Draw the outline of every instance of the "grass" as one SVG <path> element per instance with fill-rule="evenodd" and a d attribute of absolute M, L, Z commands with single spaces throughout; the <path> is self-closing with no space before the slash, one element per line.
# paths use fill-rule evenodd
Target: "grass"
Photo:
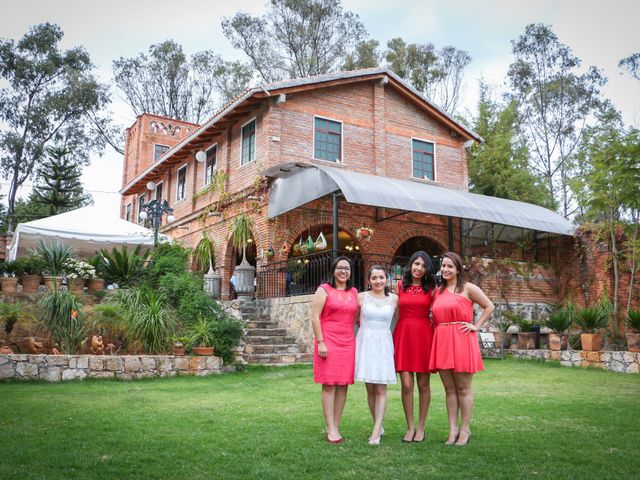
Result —
<path fill-rule="evenodd" d="M 438 377 L 432 377 L 433 396 L 425 443 L 403 445 L 404 422 L 398 385 L 391 387 L 383 441 L 377 448 L 366 444 L 371 425 L 363 384 L 356 384 L 350 391 L 341 429 L 347 441 L 340 446 L 325 444 L 318 386 L 313 383 L 309 365 L 275 369 L 253 367 L 244 372 L 203 378 L 187 377 L 129 382 L 96 380 L 55 384 L 35 383 L 0 383 L 0 478 L 42 479 L 103 478 L 168 479 L 249 478 L 253 479 L 316 478 L 336 479 L 359 478 L 488 478 L 495 479 L 534 478 L 638 478 L 640 467 L 640 377 L 590 369 L 570 369 L 551 364 L 507 360 L 486 362 L 488 369 L 475 377 L 476 406 L 472 427 L 473 439 L 467 448 L 442 446 L 447 430 L 443 391 Z"/>

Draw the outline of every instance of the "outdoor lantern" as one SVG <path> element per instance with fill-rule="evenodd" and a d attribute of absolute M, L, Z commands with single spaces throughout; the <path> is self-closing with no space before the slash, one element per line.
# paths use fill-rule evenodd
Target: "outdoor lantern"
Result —
<path fill-rule="evenodd" d="M 147 181 L 146 187 L 149 191 L 153 191 L 156 187 L 156 186 L 155 182 L 151 181 L 149 181 L 148 183 Z"/>
<path fill-rule="evenodd" d="M 148 215 L 146 211 L 142 211 L 141 213 L 140 211 L 139 218 L 142 220 L 146 220 L 148 217 Z"/>
<path fill-rule="evenodd" d="M 170 224 L 171 223 L 175 221 L 175 216 L 171 214 L 167 216 L 167 220 Z"/>
<path fill-rule="evenodd" d="M 202 151 L 198 151 L 195 155 L 195 159 L 200 163 L 205 162 L 206 158 L 206 152 Z"/>

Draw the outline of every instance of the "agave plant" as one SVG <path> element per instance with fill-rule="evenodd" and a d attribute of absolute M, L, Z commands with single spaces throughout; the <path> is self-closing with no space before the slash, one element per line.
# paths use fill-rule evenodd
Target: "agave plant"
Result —
<path fill-rule="evenodd" d="M 586 307 L 586 308 L 579 310 L 575 313 L 575 322 L 581 329 L 585 333 L 594 333 L 598 330 L 608 327 L 609 316 L 608 312 L 599 307 Z"/>
<path fill-rule="evenodd" d="M 143 253 L 142 246 L 138 245 L 133 252 L 129 252 L 128 246 L 123 245 L 120 250 L 114 247 L 110 252 L 104 249 L 100 251 L 103 258 L 103 264 L 102 268 L 104 277 L 107 282 L 112 284 L 116 284 L 120 287 L 128 287 L 134 285 L 138 279 L 142 276 L 147 255 Z"/>
<path fill-rule="evenodd" d="M 555 333 L 561 334 L 568 330 L 571 325 L 573 319 L 572 317 L 572 313 L 569 309 L 565 308 L 561 308 L 551 312 L 548 317 L 545 321 L 545 325 Z"/>
<path fill-rule="evenodd" d="M 627 326 L 632 332 L 636 333 L 640 333 L 640 310 L 629 310 L 625 322 Z"/>
<path fill-rule="evenodd" d="M 191 344 L 195 346 L 210 347 L 214 345 L 215 337 L 215 327 L 214 322 L 201 315 L 197 321 L 187 327 L 186 331 L 190 338 Z"/>
<path fill-rule="evenodd" d="M 45 266 L 44 270 L 48 275 L 55 276 L 60 276 L 64 270 L 64 266 L 66 261 L 75 256 L 76 252 L 74 248 L 59 241 L 47 243 L 40 241 L 34 252 L 43 259 Z"/>

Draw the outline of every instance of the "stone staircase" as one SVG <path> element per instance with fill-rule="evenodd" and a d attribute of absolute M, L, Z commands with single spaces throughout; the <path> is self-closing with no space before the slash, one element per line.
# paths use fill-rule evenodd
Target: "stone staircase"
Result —
<path fill-rule="evenodd" d="M 245 325 L 245 345 L 243 355 L 244 360 L 248 363 L 275 366 L 289 365 L 297 363 L 309 363 L 313 361 L 313 353 L 300 352 L 300 348 L 293 337 L 287 335 L 285 328 L 278 328 L 277 322 L 272 321 L 268 312 L 261 312 L 253 301 L 240 304 L 240 309 Z"/>

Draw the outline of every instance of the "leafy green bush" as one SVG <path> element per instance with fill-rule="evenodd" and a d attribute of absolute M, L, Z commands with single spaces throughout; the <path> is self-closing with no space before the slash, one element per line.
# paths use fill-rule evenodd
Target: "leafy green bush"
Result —
<path fill-rule="evenodd" d="M 31 312 L 30 304 L 22 301 L 19 301 L 14 304 L 8 303 L 0 303 L 0 319 L 5 322 L 4 328 L 7 335 L 10 335 L 16 322 L 22 319 L 34 318 Z"/>
<path fill-rule="evenodd" d="M 38 317 L 46 329 L 52 336 L 54 343 L 57 343 L 62 351 L 69 354 L 77 353 L 80 350 L 82 342 L 86 336 L 86 331 L 82 309 L 83 305 L 79 302 L 77 297 L 68 291 L 50 291 L 41 298 L 38 304 Z"/>
<path fill-rule="evenodd" d="M 123 308 L 121 304 L 108 299 L 107 301 L 93 306 L 87 307 L 85 311 L 86 325 L 88 330 L 102 336 L 105 343 L 112 343 L 126 349 L 127 325 L 124 319 Z"/>
<path fill-rule="evenodd" d="M 188 260 L 191 254 L 190 250 L 177 244 L 164 243 L 159 245 L 152 254 L 145 272 L 145 277 L 144 282 L 153 288 L 157 288 L 161 279 L 168 274 L 172 273 L 176 275 L 180 275 L 188 270 L 187 265 Z"/>
<path fill-rule="evenodd" d="M 213 346 L 215 347 L 216 355 L 221 357 L 225 363 L 231 363 L 233 360 L 233 349 L 238 346 L 243 336 L 243 326 L 242 322 L 234 318 L 228 316 L 222 312 L 222 314 L 214 324 L 214 339 Z"/>
<path fill-rule="evenodd" d="M 143 252 L 142 245 L 138 245 L 131 253 L 125 244 L 119 250 L 114 247 L 110 253 L 106 250 L 101 250 L 103 261 L 102 269 L 104 277 L 107 283 L 116 284 L 120 287 L 128 287 L 136 284 L 143 274 L 145 260 L 146 256 Z"/>
<path fill-rule="evenodd" d="M 595 333 L 596 331 L 608 327 L 609 313 L 601 307 L 586 307 L 586 308 L 579 310 L 575 313 L 575 322 L 581 329 L 583 333 Z"/>
<path fill-rule="evenodd" d="M 524 317 L 514 312 L 508 310 L 503 312 L 503 316 L 510 321 L 517 325 L 519 332 L 530 332 L 534 331 L 534 328 L 539 325 L 538 321 L 525 319 Z"/>
<path fill-rule="evenodd" d="M 629 311 L 625 320 L 625 323 L 629 329 L 633 332 L 640 333 L 640 310 L 629 310 Z"/>
<path fill-rule="evenodd" d="M 42 272 L 46 269 L 46 264 L 42 258 L 34 254 L 28 256 L 21 259 L 23 267 L 23 273 L 27 275 L 42 275 Z"/>
<path fill-rule="evenodd" d="M 214 326 L 215 322 L 211 319 L 204 317 L 200 317 L 194 322 L 193 322 L 187 327 L 186 332 L 189 337 L 190 344 L 193 346 L 208 347 L 214 346 L 215 330 Z"/>

